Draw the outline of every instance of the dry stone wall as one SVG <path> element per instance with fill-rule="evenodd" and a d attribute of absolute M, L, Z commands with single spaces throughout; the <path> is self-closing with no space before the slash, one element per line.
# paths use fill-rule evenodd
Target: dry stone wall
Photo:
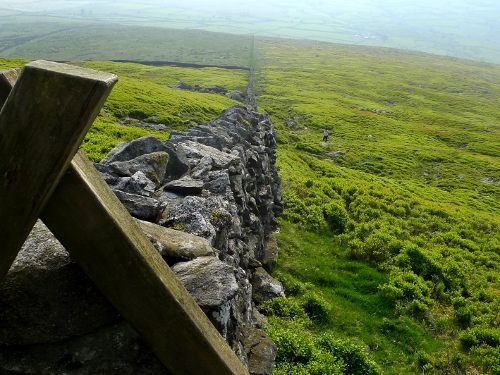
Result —
<path fill-rule="evenodd" d="M 283 210 L 275 159 L 275 140 L 269 116 L 243 106 L 227 108 L 217 119 L 184 132 L 172 133 L 168 141 L 163 142 L 151 137 L 144 137 L 118 146 L 96 167 L 144 232 L 225 339 L 253 374 L 270 374 L 276 351 L 274 344 L 261 328 L 263 320 L 256 307 L 266 299 L 283 295 L 283 287 L 265 271 L 274 261 L 276 250 L 272 236 L 276 223 L 275 219 Z M 118 374 L 165 374 L 165 370 L 134 331 L 105 299 L 42 223 L 37 223 L 6 279 L 0 286 L 0 372 L 25 373 Z"/>

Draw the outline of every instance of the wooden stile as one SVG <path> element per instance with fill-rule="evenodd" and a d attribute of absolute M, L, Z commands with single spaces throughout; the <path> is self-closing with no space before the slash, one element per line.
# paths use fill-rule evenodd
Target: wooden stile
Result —
<path fill-rule="evenodd" d="M 0 237 L 2 241 L 0 249 L 0 281 L 4 277 L 37 219 L 48 198 L 73 157 L 117 79 L 116 75 L 44 61 L 36 61 L 25 66 L 0 112 Z"/>
<path fill-rule="evenodd" d="M 46 202 L 45 207 L 37 201 L 31 199 L 30 204 L 34 205 L 27 216 L 30 223 L 33 216 L 42 209 L 41 215 L 42 219 L 94 282 L 129 322 L 136 328 L 167 368 L 174 374 L 248 374 L 248 372 L 186 290 L 175 277 L 172 272 L 132 218 L 83 153 L 78 152 L 65 172 L 67 163 L 58 162 L 59 174 L 54 166 L 50 176 L 57 176 L 49 190 L 45 185 L 35 184 L 28 191 L 35 192 L 37 187 L 43 191 L 37 195 Z M 92 122 L 117 78 L 109 74 L 108 89 L 101 100 L 91 94 L 85 110 L 84 105 L 75 107 L 82 110 L 83 123 L 87 117 Z M 32 226 L 33 222 L 22 240 L 21 230 L 17 235 L 19 244 L 16 252 L 16 241 L 10 241 L 10 251 L 0 250 L 0 282 Z M 29 64 L 37 69 L 43 66 L 56 75 L 67 74 L 73 68 L 61 67 L 55 63 L 38 62 Z M 17 78 L 9 72 L 9 80 L 1 80 L 8 75 L 0 71 L 0 81 L 8 83 L 0 87 L 0 108 L 2 93 L 7 93 Z M 10 195 L 14 203 L 24 204 L 19 195 Z M 0 115 L 0 148 L 2 140 L 3 109 Z M 0 218 L 0 234 L 9 227 Z M 75 134 L 71 140 L 77 147 L 85 134 L 86 128 L 77 143 Z M 9 187 L 9 181 L 1 181 L 0 192 Z M 78 72 L 90 80 L 95 72 Z M 19 82 L 11 96 L 22 96 L 18 91 Z M 66 115 L 60 119 L 70 121 L 76 118 Z M 35 132 L 37 137 L 47 136 L 47 132 Z M 31 148 L 25 154 L 41 154 L 40 150 L 33 152 Z M 33 143 L 33 147 L 43 147 L 42 141 Z M 12 120 L 17 112 L 8 108 Z M 97 84 L 96 92 L 101 92 L 102 88 Z M 18 100 L 27 106 L 29 101 Z M 47 162 L 41 165 L 48 171 Z M 0 172 L 7 169 L 0 164 Z M 0 198 L 0 209 L 5 202 Z M 65 131 L 61 137 L 70 137 Z M 6 125 L 12 134 L 17 133 Z M 88 125 L 78 127 L 78 132 L 83 128 Z M 54 163 L 54 153 L 50 161 Z M 95 108 L 91 115 L 90 107 Z M 52 74 L 45 78 L 51 80 Z M 8 104 L 14 100 L 9 97 Z"/>

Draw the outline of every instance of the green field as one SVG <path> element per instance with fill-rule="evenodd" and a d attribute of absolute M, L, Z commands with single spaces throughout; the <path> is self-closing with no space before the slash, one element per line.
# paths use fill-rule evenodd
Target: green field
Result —
<path fill-rule="evenodd" d="M 343 359 L 345 373 L 370 373 L 378 371 L 389 374 L 418 373 L 455 373 L 456 369 L 473 373 L 499 373 L 499 357 L 500 173 L 500 67 L 419 54 L 407 54 L 393 50 L 303 42 L 264 40 L 257 41 L 257 103 L 271 114 L 278 134 L 278 157 L 285 207 L 278 237 L 281 250 L 275 275 L 284 282 L 289 297 L 265 305 L 270 316 L 270 335 L 280 344 L 277 373 L 333 373 L 343 366 L 321 367 L 322 358 L 330 356 Z M 323 128 L 331 132 L 329 143 L 321 142 Z"/>

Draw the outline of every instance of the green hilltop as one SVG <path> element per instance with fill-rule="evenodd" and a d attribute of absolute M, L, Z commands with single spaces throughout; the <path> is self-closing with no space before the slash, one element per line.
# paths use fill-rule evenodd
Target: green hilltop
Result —
<path fill-rule="evenodd" d="M 285 285 L 287 297 L 270 300 L 261 306 L 268 317 L 268 331 L 279 347 L 275 374 L 391 374 L 500 373 L 500 292 L 500 66 L 388 49 L 312 42 L 257 38 L 252 59 L 255 65 L 255 90 L 258 108 L 271 114 L 277 134 L 277 155 L 285 207 L 277 238 L 281 251 L 273 274 Z M 82 146 L 94 161 L 100 160 L 116 143 L 149 134 L 165 139 L 171 131 L 207 121 L 235 102 L 221 95 L 177 90 L 167 87 L 179 81 L 202 86 L 219 85 L 243 91 L 248 81 L 248 70 L 219 68 L 157 67 L 131 63 L 89 61 L 78 64 L 119 74 L 118 82 Z M 236 49 L 224 65 L 249 65 L 250 43 Z M 127 117 L 164 124 L 166 130 L 158 131 L 120 124 Z M 0 59 L 0 69 L 22 66 L 26 61 Z M 207 60 L 196 60 L 214 42 L 190 57 L 189 62 L 207 64 Z M 329 129 L 330 139 L 322 143 L 322 130 Z M 79 57 L 64 56 L 71 61 Z"/>

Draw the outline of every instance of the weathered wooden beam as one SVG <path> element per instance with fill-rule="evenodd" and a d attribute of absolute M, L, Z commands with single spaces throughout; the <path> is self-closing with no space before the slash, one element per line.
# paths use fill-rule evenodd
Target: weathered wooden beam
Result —
<path fill-rule="evenodd" d="M 126 318 L 136 327 L 167 367 L 175 374 L 247 374 L 246 370 L 184 288 L 175 278 L 168 267 L 151 245 L 110 190 L 83 155 L 76 156 L 42 214 L 47 223 L 94 280 Z M 3 89 L 6 98 L 17 77 L 10 75 Z M 95 237 L 95 218 L 107 222 L 97 232 L 101 236 Z M 82 189 L 95 205 L 86 206 L 87 201 L 78 193 Z M 80 216 L 82 207 L 89 209 L 88 216 Z M 112 232 L 117 234 L 121 241 L 114 243 Z M 67 213 L 72 220 L 67 222 L 61 213 Z M 93 219 L 86 226 L 85 217 Z M 73 194 L 70 198 L 64 191 L 69 191 Z M 94 183 L 88 184 L 89 175 Z M 101 211 L 95 216 L 94 208 Z M 105 213 L 101 219 L 99 213 Z M 74 232 L 80 236 L 74 238 Z"/>
<path fill-rule="evenodd" d="M 4 278 L 23 243 L 39 216 L 42 209 L 76 152 L 84 137 L 117 79 L 115 75 L 67 65 L 43 61 L 35 61 L 24 67 L 13 89 L 1 109 L 0 116 L 0 234 L 2 241 L 0 248 L 0 281 Z"/>
<path fill-rule="evenodd" d="M 19 74 L 18 70 L 12 69 L 10 70 L 0 71 L 0 111 L 17 79 Z"/>
<path fill-rule="evenodd" d="M 134 326 L 169 370 L 175 374 L 197 374 L 210 375 L 249 374 L 245 368 L 192 298 L 181 284 L 129 214 L 83 153 L 78 152 L 43 211 L 41 218 L 87 274 L 127 320 Z"/>

